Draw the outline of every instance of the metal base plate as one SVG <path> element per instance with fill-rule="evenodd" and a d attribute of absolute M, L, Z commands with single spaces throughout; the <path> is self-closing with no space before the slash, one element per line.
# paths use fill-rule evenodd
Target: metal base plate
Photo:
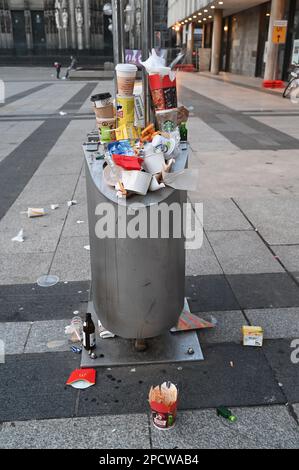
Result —
<path fill-rule="evenodd" d="M 171 333 L 169 332 L 162 336 L 147 340 L 148 349 L 143 352 L 137 352 L 134 348 L 134 341 L 125 339 L 118 337 L 107 339 L 101 339 L 97 334 L 97 346 L 95 351 L 97 358 L 92 360 L 87 352 L 83 347 L 81 363 L 81 368 L 88 368 L 122 366 L 132 366 L 152 364 L 191 362 L 200 361 L 204 359 L 196 331 L 187 331 L 185 332 Z M 87 310 L 93 314 L 96 327 L 97 325 L 97 318 L 94 314 L 94 309 L 92 303 L 89 303 Z M 194 354 L 188 355 L 188 348 L 193 348 Z"/>

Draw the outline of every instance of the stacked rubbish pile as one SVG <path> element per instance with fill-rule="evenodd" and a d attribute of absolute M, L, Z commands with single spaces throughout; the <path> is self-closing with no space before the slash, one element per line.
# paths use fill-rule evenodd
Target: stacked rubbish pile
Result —
<path fill-rule="evenodd" d="M 118 64 L 116 68 L 117 94 L 114 100 L 109 92 L 91 96 L 97 127 L 105 161 L 104 178 L 107 185 L 114 187 L 119 198 L 126 198 L 133 194 L 145 195 L 150 191 L 158 191 L 168 186 L 178 189 L 189 189 L 192 184 L 192 175 L 188 173 L 189 169 L 178 172 L 172 171 L 175 160 L 180 151 L 180 143 L 187 140 L 187 131 L 186 124 L 189 114 L 188 110 L 183 107 L 178 108 L 176 74 L 170 68 L 166 67 L 164 59 L 158 57 L 153 49 L 149 58 L 143 64 L 148 75 L 148 80 L 152 101 L 152 122 L 146 122 L 141 84 L 136 81 L 137 67 L 131 64 Z"/>

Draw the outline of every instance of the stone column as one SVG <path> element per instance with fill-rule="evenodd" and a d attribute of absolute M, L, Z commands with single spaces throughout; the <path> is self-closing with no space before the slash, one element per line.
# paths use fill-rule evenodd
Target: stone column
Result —
<path fill-rule="evenodd" d="M 84 18 L 84 31 L 85 43 L 85 47 L 86 49 L 90 49 L 90 9 L 89 0 L 83 0 Z"/>
<path fill-rule="evenodd" d="M 212 39 L 211 62 L 211 73 L 215 75 L 219 74 L 220 68 L 221 50 L 222 28 L 222 23 L 223 13 L 221 9 L 216 9 L 218 10 L 214 10 L 214 14 L 213 31 Z"/>
<path fill-rule="evenodd" d="M 71 45 L 72 49 L 76 49 L 77 48 L 76 33 L 76 29 L 75 10 L 75 5 L 74 0 L 69 0 L 70 20 L 71 41 Z"/>
<path fill-rule="evenodd" d="M 279 45 L 272 42 L 272 37 L 273 31 L 274 21 L 283 19 L 284 15 L 285 7 L 285 0 L 272 0 L 271 7 L 270 19 L 268 37 L 268 47 L 266 60 L 266 64 L 264 78 L 266 80 L 276 80 L 277 69 L 278 51 Z"/>

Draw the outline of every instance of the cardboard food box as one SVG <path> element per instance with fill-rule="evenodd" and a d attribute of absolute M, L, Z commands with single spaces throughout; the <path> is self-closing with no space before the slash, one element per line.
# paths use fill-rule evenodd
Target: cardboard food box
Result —
<path fill-rule="evenodd" d="M 263 345 L 263 331 L 262 327 L 254 326 L 244 326 L 242 327 L 243 339 L 243 346 L 249 346 L 262 347 Z"/>

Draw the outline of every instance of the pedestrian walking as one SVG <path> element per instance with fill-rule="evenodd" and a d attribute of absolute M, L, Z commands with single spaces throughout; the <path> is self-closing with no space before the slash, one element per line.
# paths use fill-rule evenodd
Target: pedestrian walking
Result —
<path fill-rule="evenodd" d="M 67 79 L 69 78 L 69 74 L 71 70 L 76 70 L 77 66 L 77 61 L 76 57 L 72 56 L 69 58 L 71 59 L 71 63 L 69 67 L 67 68 L 66 73 L 64 78 Z"/>
<path fill-rule="evenodd" d="M 60 63 L 59 62 L 55 62 L 54 65 L 54 66 L 56 69 L 56 78 L 59 79 L 60 79 L 60 75 L 61 67 L 62 67 Z"/>

